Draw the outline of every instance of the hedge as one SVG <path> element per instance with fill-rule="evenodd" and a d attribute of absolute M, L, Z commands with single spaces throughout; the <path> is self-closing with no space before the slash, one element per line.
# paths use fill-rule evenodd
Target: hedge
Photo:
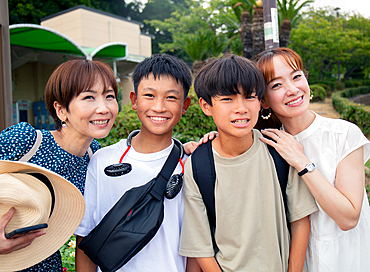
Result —
<path fill-rule="evenodd" d="M 190 91 L 189 96 L 191 99 L 191 103 L 186 114 L 182 116 L 178 124 L 174 127 L 173 136 L 183 143 L 193 140 L 198 141 L 204 134 L 217 129 L 213 121 L 212 117 L 205 116 L 200 107 L 194 91 Z M 128 134 L 132 131 L 141 127 L 141 123 L 137 116 L 136 111 L 132 110 L 131 103 L 123 106 L 118 115 L 111 131 L 106 138 L 97 140 L 104 146 L 113 144 L 117 142 L 121 139 L 127 138 Z"/>
<path fill-rule="evenodd" d="M 370 86 L 361 86 L 363 87 L 345 89 L 344 91 L 337 92 L 332 95 L 332 103 L 334 107 L 340 114 L 340 118 L 357 124 L 365 135 L 370 136 L 370 106 L 366 106 L 352 102 L 348 98 L 363 94 L 367 94 L 370 93 Z"/>

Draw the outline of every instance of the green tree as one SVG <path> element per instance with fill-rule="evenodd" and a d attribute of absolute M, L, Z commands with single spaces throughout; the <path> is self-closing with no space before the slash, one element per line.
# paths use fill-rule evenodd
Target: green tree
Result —
<path fill-rule="evenodd" d="M 292 29 L 291 43 L 290 47 L 299 53 L 310 72 L 310 76 L 311 80 L 320 80 L 329 79 L 333 77 L 332 75 L 341 71 L 345 73 L 349 72 L 357 67 L 361 67 L 363 70 L 369 67 L 369 47 L 370 45 L 368 32 L 370 28 L 368 19 L 361 18 L 357 16 L 342 15 L 337 18 L 335 11 L 329 8 L 324 8 L 316 10 L 312 9 L 304 15 L 297 27 Z"/>
<path fill-rule="evenodd" d="M 202 2 L 193 1 L 189 3 L 189 9 L 179 9 L 172 13 L 170 18 L 163 20 L 165 21 L 155 20 L 147 22 L 160 31 L 168 31 L 172 37 L 172 42 L 158 44 L 161 48 L 161 52 L 169 52 L 179 50 L 185 52 L 188 58 L 187 60 L 192 62 L 198 67 L 199 62 L 202 62 L 211 57 L 216 57 L 225 50 L 228 44 L 227 35 L 222 31 L 218 20 L 214 19 L 212 6 L 204 7 Z"/>
<path fill-rule="evenodd" d="M 280 26 L 279 35 L 279 42 L 281 47 L 288 47 L 291 32 L 291 28 L 294 27 L 301 17 L 300 13 L 303 7 L 307 6 L 309 4 L 314 2 L 314 0 L 308 0 L 304 1 L 296 0 L 277 0 L 278 12 L 279 22 Z"/>
<path fill-rule="evenodd" d="M 8 0 L 9 18 L 9 24 L 27 23 L 40 24 L 40 19 L 47 16 L 80 4 L 82 5 L 91 6 L 90 0 Z"/>
<path fill-rule="evenodd" d="M 161 51 L 160 44 L 171 43 L 174 41 L 170 32 L 166 30 L 157 28 L 148 22 L 154 20 L 163 21 L 171 17 L 171 14 L 177 10 L 181 10 L 185 11 L 188 10 L 188 4 L 183 0 L 169 1 L 171 0 L 149 0 L 146 4 L 141 14 L 141 19 L 144 23 L 144 27 L 142 31 L 145 33 L 149 33 L 155 35 L 155 39 L 152 40 L 152 53 L 158 53 Z M 182 57 L 182 53 L 177 51 L 169 51 L 165 53 L 177 55 L 178 57 Z"/>
<path fill-rule="evenodd" d="M 8 0 L 9 12 L 9 18 L 10 24 L 27 23 L 39 24 L 41 19 L 45 17 L 78 5 L 83 5 L 124 17 L 128 17 L 134 20 L 141 20 L 141 11 L 144 5 L 138 0 L 126 4 L 124 0 Z"/>

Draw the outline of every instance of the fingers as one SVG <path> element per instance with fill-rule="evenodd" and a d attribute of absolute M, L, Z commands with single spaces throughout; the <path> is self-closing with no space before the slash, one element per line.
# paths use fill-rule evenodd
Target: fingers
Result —
<path fill-rule="evenodd" d="M 184 144 L 183 145 L 184 151 L 187 155 L 191 155 L 197 147 L 198 147 L 199 143 L 193 141 L 189 141 L 191 142 L 188 142 Z"/>
<path fill-rule="evenodd" d="M 198 144 L 202 144 L 208 142 L 210 140 L 212 140 L 218 136 L 218 132 L 216 131 L 212 131 L 208 133 L 203 136 L 198 143 Z"/>
<path fill-rule="evenodd" d="M 26 247 L 30 245 L 34 240 L 36 238 L 45 234 L 46 233 L 42 230 L 38 230 L 38 231 L 21 236 L 16 238 L 6 239 L 5 236 L 0 239 L 0 254 L 8 254 L 12 252 Z"/>
<path fill-rule="evenodd" d="M 14 213 L 14 208 L 12 208 L 14 207 L 10 208 L 8 212 L 3 215 L 0 220 L 0 235 L 4 235 L 5 231 L 5 228 L 7 224 L 8 224 L 12 217 Z"/>
<path fill-rule="evenodd" d="M 276 142 L 281 138 L 286 135 L 284 133 L 286 132 L 280 130 L 274 129 L 266 129 L 261 131 L 262 134 L 269 137 Z"/>
<path fill-rule="evenodd" d="M 11 208 L 8 212 L 3 215 L 0 220 L 0 254 L 8 254 L 16 250 L 18 250 L 27 246 L 31 244 L 35 238 L 45 234 L 44 230 L 40 230 L 18 237 L 9 239 L 5 238 L 5 228 L 11 219 L 14 213 L 14 208 Z"/>

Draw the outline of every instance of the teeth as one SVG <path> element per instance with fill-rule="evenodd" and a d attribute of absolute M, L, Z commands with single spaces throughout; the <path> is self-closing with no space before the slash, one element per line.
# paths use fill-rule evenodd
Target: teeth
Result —
<path fill-rule="evenodd" d="M 302 96 L 300 97 L 296 100 L 288 103 L 285 105 L 291 105 L 295 104 L 299 102 L 303 99 Z"/>
<path fill-rule="evenodd" d="M 108 123 L 109 120 L 104 120 L 106 121 L 91 121 L 92 124 L 96 125 L 100 125 Z"/>
<path fill-rule="evenodd" d="M 241 120 L 237 120 L 231 122 L 233 123 L 238 124 L 243 124 L 247 123 L 247 120 L 245 119 Z"/>
<path fill-rule="evenodd" d="M 157 121 L 163 121 L 167 120 L 167 118 L 161 117 L 151 117 L 152 120 Z"/>

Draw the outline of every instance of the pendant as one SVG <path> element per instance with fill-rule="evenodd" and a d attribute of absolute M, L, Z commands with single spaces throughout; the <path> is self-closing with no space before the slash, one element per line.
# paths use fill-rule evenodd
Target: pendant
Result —
<path fill-rule="evenodd" d="M 131 164 L 127 163 L 117 163 L 119 164 L 115 164 L 107 166 L 104 170 L 105 174 L 108 176 L 121 176 L 129 173 L 132 169 Z"/>

